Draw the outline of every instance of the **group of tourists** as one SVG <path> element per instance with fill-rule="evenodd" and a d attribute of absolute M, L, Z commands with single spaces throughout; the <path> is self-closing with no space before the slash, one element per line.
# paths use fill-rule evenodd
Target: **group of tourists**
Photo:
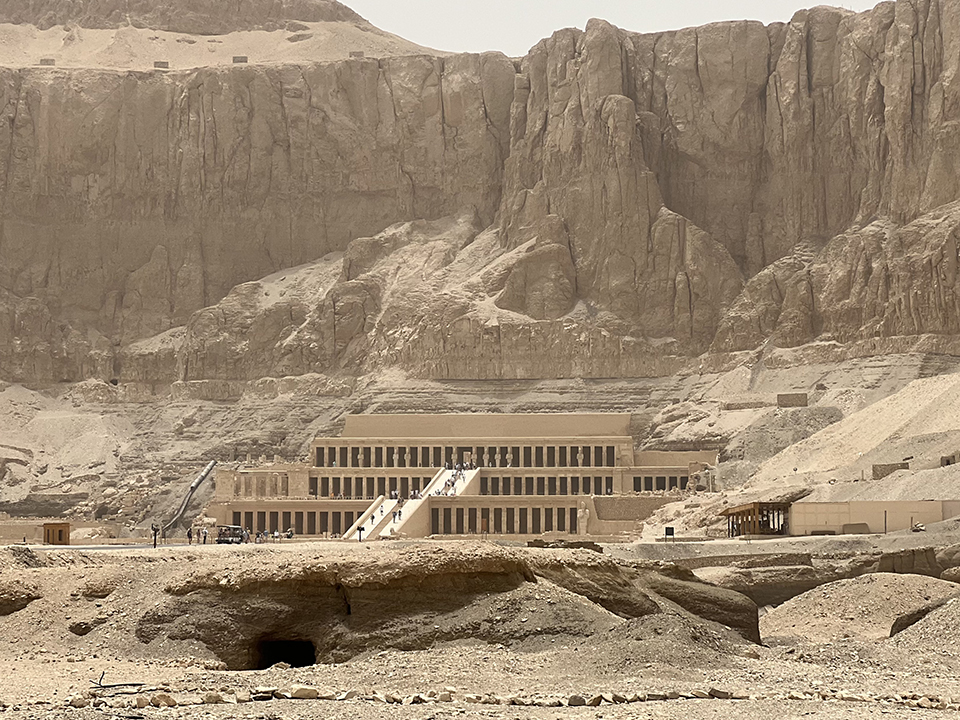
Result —
<path fill-rule="evenodd" d="M 458 463 L 454 466 L 451 462 L 446 464 L 445 469 L 453 472 L 453 476 L 446 480 L 442 489 L 438 488 L 434 494 L 440 496 L 456 496 L 456 485 L 459 480 L 465 479 L 467 470 L 476 470 L 476 465 L 472 462 L 467 463 Z"/>
<path fill-rule="evenodd" d="M 408 499 L 410 500 L 421 499 L 423 498 L 421 491 L 415 489 L 410 491 Z M 404 500 L 400 496 L 399 490 L 390 490 L 389 496 L 391 500 L 396 500 L 402 503 Z"/>
<path fill-rule="evenodd" d="M 206 527 L 197 528 L 196 531 L 191 526 L 187 531 L 188 544 L 192 544 L 195 536 L 198 544 L 206 544 L 207 542 L 209 532 Z"/>
<path fill-rule="evenodd" d="M 270 542 L 281 542 L 284 538 L 293 540 L 294 534 L 293 528 L 289 528 L 282 534 L 278 529 L 271 532 L 264 531 L 262 532 L 258 531 L 254 538 L 254 544 L 260 544 Z M 250 534 L 248 530 L 244 530 L 245 543 L 249 542 L 249 538 Z"/>
<path fill-rule="evenodd" d="M 250 529 L 244 528 L 241 532 L 241 537 L 240 541 L 243 545 L 252 542 L 255 544 L 263 544 L 269 542 L 281 542 L 284 538 L 293 540 L 294 534 L 293 528 L 288 528 L 283 534 L 279 530 L 269 531 L 258 531 L 254 534 Z"/>

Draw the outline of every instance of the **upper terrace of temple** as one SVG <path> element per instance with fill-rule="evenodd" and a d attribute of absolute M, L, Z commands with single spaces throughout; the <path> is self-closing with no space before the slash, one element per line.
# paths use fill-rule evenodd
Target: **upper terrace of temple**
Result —
<path fill-rule="evenodd" d="M 623 437 L 629 437 L 631 416 L 627 413 L 615 414 L 560 413 L 556 414 L 416 414 L 349 415 L 346 419 L 342 439 L 385 439 L 444 438 L 449 439 Z"/>

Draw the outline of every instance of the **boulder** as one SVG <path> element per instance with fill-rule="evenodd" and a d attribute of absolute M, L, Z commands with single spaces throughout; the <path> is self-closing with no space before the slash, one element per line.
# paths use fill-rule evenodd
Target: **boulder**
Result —
<path fill-rule="evenodd" d="M 531 563 L 536 573 L 559 585 L 584 596 L 625 618 L 635 618 L 659 613 L 661 609 L 655 598 L 662 597 L 698 617 L 726 625 L 753 642 L 760 642 L 757 605 L 747 597 L 737 592 L 704 583 L 690 571 L 668 563 L 615 561 L 585 550 L 577 550 L 562 556 L 549 551 L 531 550 Z"/>
<path fill-rule="evenodd" d="M 703 568 L 696 571 L 697 576 L 706 581 L 721 587 L 741 593 L 751 599 L 759 606 L 778 605 L 794 597 L 823 584 L 847 577 L 834 565 L 819 566 L 805 565 L 783 566 L 744 568 L 733 567 Z"/>
<path fill-rule="evenodd" d="M 936 562 L 945 570 L 957 567 L 960 567 L 960 543 L 947 546 L 936 548 Z"/>
<path fill-rule="evenodd" d="M 0 616 L 8 615 L 20 610 L 41 597 L 41 593 L 36 585 L 30 582 L 14 577 L 9 573 L 0 574 Z"/>
<path fill-rule="evenodd" d="M 608 610 L 622 617 L 633 618 L 661 612 L 659 606 L 636 582 L 636 574 L 609 559 L 584 550 L 575 550 L 569 554 L 559 555 L 554 552 L 531 551 L 532 566 L 537 575 L 603 606 Z"/>
<path fill-rule="evenodd" d="M 177 700 L 169 693 L 154 693 L 150 699 L 150 704 L 156 707 L 176 707 L 178 704 Z"/>
<path fill-rule="evenodd" d="M 759 614 L 757 604 L 747 596 L 733 590 L 719 587 L 702 582 L 691 572 L 677 568 L 668 574 L 654 569 L 641 570 L 639 582 L 645 588 L 675 603 L 693 615 L 725 625 L 735 630 L 745 638 L 756 643 L 760 643 Z"/>
<path fill-rule="evenodd" d="M 936 578 L 940 577 L 943 570 L 938 561 L 935 547 L 908 549 L 899 551 L 884 553 L 880 557 L 877 567 L 877 572 L 907 573 L 930 576 Z"/>

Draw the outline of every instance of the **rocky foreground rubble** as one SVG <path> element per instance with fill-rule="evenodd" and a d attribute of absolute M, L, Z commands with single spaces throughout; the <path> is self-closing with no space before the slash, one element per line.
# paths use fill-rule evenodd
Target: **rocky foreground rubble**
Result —
<path fill-rule="evenodd" d="M 338 692 L 300 684 L 286 687 L 264 686 L 225 692 L 214 690 L 176 693 L 167 687 L 146 688 L 132 697 L 118 697 L 108 691 L 91 690 L 68 697 L 66 703 L 69 708 L 95 707 L 116 709 L 129 708 L 164 708 L 227 704 L 232 705 L 279 700 L 353 701 L 357 704 L 398 704 L 403 706 L 443 703 L 498 705 L 521 707 L 592 707 L 641 703 L 657 703 L 678 700 L 742 700 L 835 701 L 878 704 L 884 706 L 960 711 L 960 698 L 921 695 L 916 693 L 859 693 L 846 690 L 827 690 L 793 691 L 782 693 L 750 693 L 744 690 L 726 690 L 715 687 L 640 693 L 630 692 L 575 693 L 562 696 L 469 694 L 459 695 L 452 686 L 440 691 L 433 690 L 402 696 L 380 690 L 366 695 L 354 690 Z"/>
<path fill-rule="evenodd" d="M 4 713 L 17 718 L 77 717 L 420 718 L 450 716 L 573 717 L 597 707 L 604 717 L 755 717 L 804 715 L 863 717 L 915 711 L 960 711 L 960 603 L 955 601 L 960 585 L 919 575 L 881 573 L 825 584 L 763 614 L 746 596 L 707 584 L 674 563 L 612 558 L 596 551 L 505 547 L 491 543 L 424 542 L 377 544 L 314 543 L 234 548 L 213 546 L 97 551 L 58 549 L 0 551 L 0 586 L 31 588 L 28 601 L 5 605 L 0 621 L 0 675 L 19 679 L 0 688 Z M 264 641 L 310 641 L 316 657 L 305 663 L 265 656 Z M 858 632 L 830 632 L 851 617 Z M 913 619 L 890 639 L 894 625 L 909 614 Z"/>

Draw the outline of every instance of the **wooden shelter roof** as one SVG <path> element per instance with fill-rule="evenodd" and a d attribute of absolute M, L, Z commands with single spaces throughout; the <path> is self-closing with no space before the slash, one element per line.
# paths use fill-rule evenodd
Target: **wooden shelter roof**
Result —
<path fill-rule="evenodd" d="M 719 513 L 722 517 L 736 514 L 740 514 L 752 511 L 758 512 L 762 510 L 786 510 L 790 508 L 791 503 L 785 502 L 753 502 L 725 509 Z"/>

